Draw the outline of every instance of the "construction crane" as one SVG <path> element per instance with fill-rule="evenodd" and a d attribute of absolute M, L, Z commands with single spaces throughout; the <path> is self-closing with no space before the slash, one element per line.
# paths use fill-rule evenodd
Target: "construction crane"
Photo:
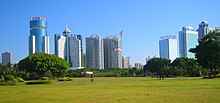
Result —
<path fill-rule="evenodd" d="M 122 51 L 122 35 L 123 31 L 122 30 L 117 34 L 115 35 L 119 37 L 120 46 L 118 48 L 114 48 L 114 51 Z"/>

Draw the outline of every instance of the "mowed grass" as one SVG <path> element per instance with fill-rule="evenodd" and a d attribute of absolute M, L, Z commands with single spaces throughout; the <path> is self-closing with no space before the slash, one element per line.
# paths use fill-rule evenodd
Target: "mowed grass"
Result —
<path fill-rule="evenodd" d="M 122 103 L 179 103 L 220 103 L 220 78 L 212 79 L 190 78 L 165 78 L 165 80 L 158 80 L 154 78 L 136 77 L 131 77 L 127 78 L 95 78 L 95 82 L 91 83 L 89 78 L 76 78 L 72 81 L 64 82 L 59 82 L 55 81 L 51 84 L 31 85 L 19 84 L 15 86 L 0 86 L 0 103 L 61 103 L 101 103 L 105 102 Z"/>

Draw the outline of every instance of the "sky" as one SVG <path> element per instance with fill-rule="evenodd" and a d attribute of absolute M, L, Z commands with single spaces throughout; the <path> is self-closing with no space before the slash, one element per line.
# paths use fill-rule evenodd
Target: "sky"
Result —
<path fill-rule="evenodd" d="M 204 20 L 209 22 L 209 27 L 220 27 L 220 17 L 219 8 L 220 0 L 0 0 L 0 53 L 7 51 L 11 52 L 14 58 L 14 63 L 28 56 L 28 47 L 29 25 L 29 21 L 31 17 L 41 16 L 47 18 L 47 33 L 50 38 L 50 53 L 54 54 L 54 34 L 60 34 L 64 31 L 67 21 L 72 34 L 80 34 L 83 38 L 83 47 L 85 52 L 85 37 L 88 37 L 93 34 L 98 34 L 103 38 L 108 36 L 118 34 L 122 29 L 123 33 L 122 42 L 123 55 L 131 57 L 131 63 L 139 62 L 144 63 L 147 56 L 159 55 L 159 41 L 161 36 L 170 35 L 178 36 L 178 31 L 180 31 L 183 26 L 192 26 L 196 29 L 198 28 L 198 24 Z"/>

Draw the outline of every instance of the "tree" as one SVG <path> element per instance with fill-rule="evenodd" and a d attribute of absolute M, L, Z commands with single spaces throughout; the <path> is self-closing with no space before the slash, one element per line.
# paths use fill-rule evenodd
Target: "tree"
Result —
<path fill-rule="evenodd" d="M 41 77 L 47 72 L 51 72 L 53 76 L 57 77 L 59 76 L 63 76 L 65 72 L 69 67 L 68 63 L 63 59 L 60 58 L 55 55 L 53 55 L 42 53 L 34 53 L 36 54 L 32 54 L 27 57 L 23 59 L 18 63 L 18 67 L 20 70 L 24 70 L 26 72 L 32 73 L 36 73 L 37 75 Z"/>
<path fill-rule="evenodd" d="M 161 58 L 152 58 L 152 59 L 147 62 L 147 63 L 144 67 L 144 71 L 148 70 L 152 73 L 156 73 L 158 77 L 159 74 L 160 78 L 163 77 L 164 73 L 164 69 L 170 66 L 170 63 L 171 61 L 167 59 Z"/>
<path fill-rule="evenodd" d="M 189 51 L 193 53 L 195 53 L 195 57 L 199 63 L 203 68 L 206 68 L 210 70 L 209 77 L 211 76 L 215 76 L 215 70 L 220 68 L 220 61 L 219 63 L 220 59 L 220 32 L 212 32 L 210 33 L 200 40 L 198 40 L 199 44 L 200 45 L 196 46 L 197 47 L 189 50 Z"/>
<path fill-rule="evenodd" d="M 183 76 L 200 76 L 201 68 L 196 60 L 191 58 L 176 58 L 171 64 L 172 66 L 176 71 L 178 75 Z"/>

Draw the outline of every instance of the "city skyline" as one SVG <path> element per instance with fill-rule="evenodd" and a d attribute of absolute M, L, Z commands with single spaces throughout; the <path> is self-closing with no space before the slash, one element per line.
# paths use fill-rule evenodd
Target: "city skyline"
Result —
<path fill-rule="evenodd" d="M 66 21 L 68 21 L 73 34 L 78 34 L 82 35 L 83 41 L 83 46 L 85 51 L 85 38 L 93 34 L 98 34 L 102 37 L 106 37 L 109 35 L 114 35 L 123 30 L 123 41 L 122 45 L 123 49 L 123 55 L 131 56 L 131 64 L 140 61 L 144 64 L 144 59 L 148 56 L 159 55 L 159 51 L 158 42 L 159 38 L 165 34 L 170 34 L 178 36 L 178 31 L 180 31 L 183 26 L 191 25 L 197 30 L 200 23 L 204 20 L 209 21 L 209 27 L 216 27 L 220 26 L 220 15 L 215 12 L 218 8 L 218 4 L 220 1 L 216 0 L 207 1 L 199 0 L 192 1 L 188 0 L 182 2 L 179 0 L 176 1 L 172 0 L 168 2 L 166 1 L 148 1 L 142 0 L 132 1 L 130 0 L 126 1 L 122 0 L 104 1 L 99 0 L 91 1 L 74 1 L 66 0 L 65 2 L 61 1 L 46 1 L 42 4 L 38 1 L 13 1 L 7 0 L 9 1 L 0 1 L 1 22 L 0 27 L 1 28 L 0 32 L 2 40 L 0 42 L 1 45 L 0 52 L 10 51 L 13 54 L 15 63 L 16 62 L 28 56 L 28 35 L 30 35 L 29 30 L 29 17 L 42 16 L 47 18 L 48 26 L 47 33 L 50 38 L 50 46 L 51 54 L 54 54 L 54 34 L 64 30 Z M 16 8 L 8 8 L 11 7 L 18 7 Z"/>

